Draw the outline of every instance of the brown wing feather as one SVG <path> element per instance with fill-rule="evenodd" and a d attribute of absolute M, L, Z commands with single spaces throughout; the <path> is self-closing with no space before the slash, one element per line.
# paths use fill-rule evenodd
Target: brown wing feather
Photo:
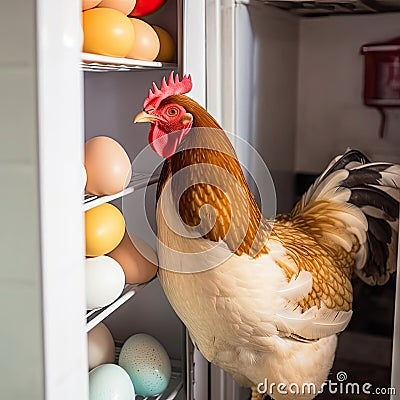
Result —
<path fill-rule="evenodd" d="M 311 272 L 313 277 L 313 285 L 311 293 L 300 304 L 304 310 L 316 305 L 320 306 L 321 301 L 329 308 L 345 311 L 350 310 L 352 305 L 352 293 L 351 276 L 356 254 L 360 246 L 355 235 L 350 234 L 351 250 L 347 251 L 341 246 L 326 238 L 326 233 L 329 229 L 336 230 L 338 234 L 349 235 L 345 228 L 333 218 L 317 216 L 314 220 L 310 215 L 308 220 L 299 216 L 293 219 L 286 216 L 277 216 L 273 230 L 271 234 L 271 238 L 279 240 L 285 248 L 291 260 L 296 264 L 299 269 Z M 287 267 L 283 261 L 280 266 L 286 271 L 289 279 L 294 275 L 293 268 Z"/>

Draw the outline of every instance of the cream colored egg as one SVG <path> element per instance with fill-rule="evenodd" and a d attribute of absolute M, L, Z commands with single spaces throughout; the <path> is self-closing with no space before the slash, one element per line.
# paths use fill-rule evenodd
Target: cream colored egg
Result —
<path fill-rule="evenodd" d="M 126 15 L 130 14 L 134 8 L 136 4 L 136 0 L 103 0 L 99 3 L 98 7 L 102 7 L 115 9 L 119 11 L 120 11 Z"/>
<path fill-rule="evenodd" d="M 125 275 L 120 265 L 112 258 L 105 256 L 100 256 L 98 257 L 86 259 L 85 264 L 86 301 L 88 310 L 106 306 L 116 300 L 122 292 L 125 284 Z"/>
<path fill-rule="evenodd" d="M 88 332 L 88 356 L 89 370 L 93 369 L 99 365 L 109 363 L 113 363 L 115 359 L 115 347 L 114 340 L 111 333 L 105 324 L 100 323 Z"/>
<path fill-rule="evenodd" d="M 81 169 L 79 178 L 80 182 L 80 186 L 83 193 L 85 190 L 86 185 L 87 181 L 87 175 L 86 170 L 83 164 L 81 164 Z"/>
<path fill-rule="evenodd" d="M 82 0 L 82 10 L 85 10 L 90 9 L 96 7 L 101 1 L 102 0 Z"/>
<path fill-rule="evenodd" d="M 133 46 L 131 50 L 126 57 L 134 59 L 153 61 L 157 56 L 159 52 L 160 48 L 160 42 L 157 34 L 155 30 L 147 23 L 137 18 L 129 18 L 134 27 L 135 33 L 135 38 Z"/>

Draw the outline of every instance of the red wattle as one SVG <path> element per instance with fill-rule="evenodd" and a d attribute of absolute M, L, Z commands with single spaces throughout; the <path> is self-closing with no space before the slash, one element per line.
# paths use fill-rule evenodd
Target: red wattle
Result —
<path fill-rule="evenodd" d="M 151 125 L 148 140 L 151 147 L 160 157 L 164 158 L 168 158 L 172 156 L 181 142 L 183 138 L 189 131 L 191 127 L 191 123 L 187 128 L 171 133 L 167 133 L 158 128 L 157 125 Z"/>

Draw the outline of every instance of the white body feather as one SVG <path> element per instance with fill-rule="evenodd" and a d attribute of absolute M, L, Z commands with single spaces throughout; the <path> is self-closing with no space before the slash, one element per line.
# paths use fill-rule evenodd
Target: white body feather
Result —
<path fill-rule="evenodd" d="M 171 304 L 188 329 L 191 337 L 204 356 L 230 373 L 242 385 L 255 386 L 267 379 L 269 383 L 296 384 L 313 383 L 317 388 L 325 381 L 333 362 L 337 341 L 336 334 L 345 328 L 351 317 L 351 312 L 338 312 L 322 307 L 318 310 L 315 306 L 303 314 L 296 303 L 303 298 L 312 290 L 312 274 L 303 270 L 289 282 L 283 271 L 275 261 L 286 256 L 284 247 L 277 241 L 268 241 L 269 254 L 253 259 L 246 255 L 232 255 L 226 247 L 201 238 L 186 238 L 172 229 L 173 207 L 169 202 L 170 196 L 162 196 L 165 208 L 159 203 L 157 215 L 159 243 L 158 252 L 160 268 L 158 277 Z M 291 335 L 319 339 L 309 342 L 294 340 Z M 275 399 L 290 399 L 290 397 L 272 393 Z M 312 399 L 314 395 L 306 394 L 295 399 Z"/>

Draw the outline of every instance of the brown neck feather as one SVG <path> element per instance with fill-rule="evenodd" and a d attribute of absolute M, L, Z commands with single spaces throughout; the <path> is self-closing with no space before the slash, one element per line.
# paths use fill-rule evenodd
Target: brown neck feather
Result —
<path fill-rule="evenodd" d="M 241 167 L 231 143 L 222 128 L 212 116 L 200 105 L 185 95 L 174 95 L 164 100 L 162 104 L 173 103 L 183 106 L 185 110 L 193 115 L 193 125 L 191 131 L 182 142 L 176 153 L 170 158 L 165 161 L 159 183 L 157 199 L 160 195 L 166 181 L 179 171 L 186 167 L 190 167 L 190 173 L 172 181 L 173 193 L 183 193 L 177 201 L 180 217 L 188 226 L 209 226 L 202 237 L 215 241 L 224 240 L 232 251 L 239 255 L 244 253 L 255 256 L 267 251 L 264 245 L 266 229 L 264 220 L 253 195 L 248 186 Z M 200 215 L 200 209 L 206 204 L 211 205 L 214 211 L 215 224 L 211 227 L 212 216 Z M 212 165 L 216 167 L 205 169 L 204 165 Z"/>

